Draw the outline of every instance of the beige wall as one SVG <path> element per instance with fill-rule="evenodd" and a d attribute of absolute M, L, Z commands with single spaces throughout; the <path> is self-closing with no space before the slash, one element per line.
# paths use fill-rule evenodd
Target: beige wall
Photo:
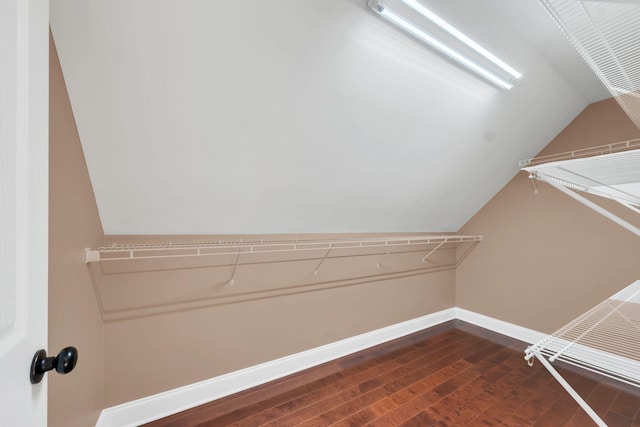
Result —
<path fill-rule="evenodd" d="M 461 229 L 459 233 L 484 234 L 484 240 L 456 271 L 456 306 L 539 331 L 550 333 L 594 305 L 640 277 L 640 241 L 629 232 L 544 183 L 538 183 L 539 194 L 535 195 L 526 173 L 522 172 L 515 177 Z M 640 133 L 614 100 L 605 100 L 589 106 L 544 149 L 542 155 L 607 144 L 640 137 Z"/>
<path fill-rule="evenodd" d="M 457 305 L 470 310 L 541 331 L 549 332 L 638 277 L 639 241 L 624 230 L 542 183 L 536 197 L 524 173 L 520 173 L 459 231 L 463 234 L 482 234 L 486 237 L 456 271 L 451 266 L 455 259 L 455 250 L 440 251 L 427 266 L 420 261 L 427 248 L 386 258 L 382 268 L 376 267 L 380 251 L 335 251 L 316 276 L 312 273 L 324 251 L 303 254 L 243 257 L 238 266 L 234 287 L 228 287 L 234 257 L 220 257 L 206 261 L 105 263 L 92 265 L 95 283 L 84 261 L 84 248 L 99 246 L 104 238 L 76 127 L 54 46 L 51 53 L 51 125 L 49 350 L 52 354 L 67 345 L 76 345 L 81 352 L 77 369 L 68 376 L 50 375 L 49 418 L 50 426 L 91 426 L 103 408 L 216 376 Z M 640 137 L 640 133 L 612 100 L 591 105 L 544 150 L 545 154 Z M 107 241 L 151 241 L 149 237 L 107 237 Z M 289 238 L 293 236 L 268 236 L 272 238 Z"/>
<path fill-rule="evenodd" d="M 182 261 L 104 263 L 87 266 L 84 262 L 84 248 L 95 248 L 105 241 L 82 150 L 55 49 L 52 43 L 51 59 L 50 296 L 49 307 L 50 353 L 68 345 L 77 345 L 80 355 L 77 369 L 67 376 L 49 375 L 49 424 L 53 426 L 92 426 L 103 408 L 202 380 L 441 310 L 453 306 L 455 295 L 455 249 L 446 247 L 434 254 L 426 264 L 420 261 L 430 248 L 415 247 L 405 253 L 400 248 L 387 257 L 379 269 L 377 263 L 386 250 L 366 248 L 354 250 L 336 249 L 322 265 L 316 277 L 313 273 L 325 250 L 288 254 L 242 256 L 237 268 L 234 287 L 228 286 L 234 256 Z M 206 240 L 231 239 L 235 236 L 160 237 L 138 236 L 112 236 L 105 240 L 145 242 L 187 239 Z M 325 238 L 329 235 L 241 236 L 249 240 L 258 239 Z"/>
<path fill-rule="evenodd" d="M 48 352 L 54 355 L 65 346 L 77 346 L 79 353 L 78 364 L 73 372 L 64 376 L 53 373 L 48 374 L 49 387 L 48 400 L 48 426 L 83 427 L 94 425 L 104 402 L 104 344 L 102 319 L 88 270 L 84 262 L 84 248 L 93 247 L 103 240 L 102 229 L 78 134 L 53 40 L 50 38 L 50 164 L 49 283 L 49 339 Z"/>
<path fill-rule="evenodd" d="M 319 269 L 317 277 L 313 273 L 325 251 L 264 255 L 246 255 L 241 258 L 236 273 L 234 286 L 228 286 L 233 257 L 220 256 L 197 266 L 175 265 L 169 270 L 167 261 L 157 264 L 140 261 L 119 263 L 107 262 L 93 266 L 103 293 L 105 313 L 105 387 L 106 405 L 110 406 L 247 367 L 451 307 L 455 297 L 454 248 L 440 251 L 425 264 L 420 260 L 429 250 L 418 246 L 414 251 L 387 257 L 380 269 L 375 266 L 386 249 L 335 250 Z"/>

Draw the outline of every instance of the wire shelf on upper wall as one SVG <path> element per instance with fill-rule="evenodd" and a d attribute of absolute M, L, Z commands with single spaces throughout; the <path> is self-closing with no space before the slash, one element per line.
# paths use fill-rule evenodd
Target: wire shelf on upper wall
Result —
<path fill-rule="evenodd" d="M 629 140 L 593 147 L 555 154 L 542 156 L 537 157 L 520 161 L 518 165 L 522 168 L 529 167 L 551 162 L 590 157 L 621 152 L 636 149 L 640 149 L 640 139 Z"/>
<path fill-rule="evenodd" d="M 540 2 L 566 35 L 583 58 L 633 122 L 640 128 L 640 58 L 637 54 L 640 37 L 640 3 L 636 0 L 595 1 L 591 0 L 540 0 Z"/>
<path fill-rule="evenodd" d="M 326 250 L 343 249 L 376 248 L 389 248 L 387 255 L 397 247 L 418 246 L 435 246 L 430 248 L 424 260 L 434 252 L 446 245 L 456 247 L 464 243 L 477 243 L 482 240 L 482 236 L 453 235 L 384 236 L 380 237 L 329 239 L 261 240 L 208 241 L 198 242 L 131 243 L 114 243 L 86 251 L 86 263 L 95 262 L 166 258 L 248 254 L 260 254 Z"/>

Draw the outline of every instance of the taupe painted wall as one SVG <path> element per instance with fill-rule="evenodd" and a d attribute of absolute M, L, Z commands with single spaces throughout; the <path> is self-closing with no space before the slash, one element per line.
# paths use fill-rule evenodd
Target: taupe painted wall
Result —
<path fill-rule="evenodd" d="M 82 150 L 55 49 L 51 49 L 51 159 L 49 352 L 54 352 L 69 344 L 80 348 L 80 362 L 72 375 L 49 375 L 49 424 L 53 426 L 82 426 L 94 424 L 100 409 L 216 376 L 457 305 L 470 310 L 541 331 L 551 331 L 638 277 L 640 242 L 629 233 L 542 183 L 536 197 L 525 174 L 519 174 L 459 231 L 463 234 L 483 234 L 485 238 L 457 270 L 437 267 L 450 266 L 456 256 L 453 250 L 439 252 L 427 267 L 420 262 L 425 250 L 390 256 L 379 270 L 376 266 L 381 254 L 365 251 L 345 253 L 324 263 L 317 277 L 312 274 L 323 251 L 285 260 L 276 255 L 240 261 L 234 288 L 226 285 L 232 271 L 231 256 L 197 265 L 146 262 L 94 265 L 96 292 L 84 259 L 84 248 L 99 246 L 104 238 Z M 640 133 L 612 100 L 592 104 L 545 149 L 544 153 L 559 152 L 640 137 Z M 149 241 L 153 239 L 138 237 L 108 237 L 112 240 Z M 257 238 L 289 238 L 293 236 L 253 236 Z M 98 305 L 104 306 L 104 323 Z"/>
<path fill-rule="evenodd" d="M 49 373 L 48 412 L 48 426 L 83 427 L 94 425 L 104 404 L 104 341 L 102 320 L 89 272 L 84 262 L 84 248 L 93 247 L 102 241 L 103 233 L 75 122 L 53 40 L 50 35 L 50 171 L 49 254 L 49 336 L 48 353 L 55 354 L 65 346 L 73 345 L 79 349 L 79 360 L 75 370 L 66 376 Z"/>
<path fill-rule="evenodd" d="M 526 173 L 522 172 L 515 177 L 461 229 L 459 233 L 484 234 L 484 240 L 456 271 L 456 306 L 536 330 L 550 333 L 594 305 L 640 277 L 640 240 L 622 228 L 544 183 L 538 183 L 539 194 L 535 195 Z M 610 99 L 590 105 L 547 146 L 541 154 L 549 154 L 596 146 L 640 137 L 640 133 L 614 100 Z M 617 207 L 618 212 L 627 213 L 626 209 Z"/>
<path fill-rule="evenodd" d="M 67 345 L 79 347 L 80 357 L 76 370 L 67 376 L 49 375 L 49 424 L 53 426 L 85 426 L 94 424 L 101 409 L 260 363 L 451 307 L 455 296 L 455 250 L 451 248 L 437 252 L 424 264 L 421 260 L 429 249 L 418 247 L 409 252 L 389 255 L 378 269 L 376 265 L 381 257 L 380 249 L 334 250 L 315 276 L 313 272 L 325 250 L 293 254 L 244 257 L 239 262 L 234 287 L 226 286 L 231 274 L 233 257 L 220 257 L 195 265 L 184 262 L 144 262 L 92 265 L 95 283 L 84 261 L 84 248 L 96 248 L 105 241 L 83 154 L 53 41 L 51 49 L 50 272 L 49 351 L 54 352 Z M 189 239 L 185 237 L 115 236 L 105 240 L 144 242 Z M 244 240 L 306 238 L 328 238 L 328 235 L 241 236 Z M 190 236 L 196 240 L 228 240 L 238 236 Z"/>
<path fill-rule="evenodd" d="M 234 287 L 227 284 L 231 275 L 233 258 L 224 256 L 199 266 L 166 268 L 167 263 L 131 262 L 96 265 L 106 313 L 105 334 L 105 405 L 110 406 L 230 372 L 451 307 L 454 302 L 455 270 L 450 265 L 456 261 L 454 248 L 441 251 L 424 265 L 420 259 L 428 252 L 426 248 L 387 257 L 380 269 L 375 266 L 385 251 L 366 249 L 335 250 L 319 269 L 317 277 L 313 273 L 325 251 L 303 253 L 243 256 L 237 269 Z"/>

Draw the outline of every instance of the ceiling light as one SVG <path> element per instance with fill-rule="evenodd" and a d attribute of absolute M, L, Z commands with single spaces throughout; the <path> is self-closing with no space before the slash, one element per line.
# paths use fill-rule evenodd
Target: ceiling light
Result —
<path fill-rule="evenodd" d="M 423 16 L 474 50 L 517 79 L 521 78 L 522 74 L 491 53 L 446 21 L 416 0 L 402 0 L 403 3 L 415 10 Z"/>
<path fill-rule="evenodd" d="M 471 70 L 492 83 L 504 89 L 510 89 L 514 87 L 511 82 L 497 75 L 480 64 L 439 39 L 386 5 L 381 4 L 380 0 L 368 0 L 369 7 L 383 17 L 448 57 Z M 400 0 L 405 4 L 461 42 L 515 78 L 520 78 L 521 74 L 512 68 L 434 13 L 415 0 Z"/>

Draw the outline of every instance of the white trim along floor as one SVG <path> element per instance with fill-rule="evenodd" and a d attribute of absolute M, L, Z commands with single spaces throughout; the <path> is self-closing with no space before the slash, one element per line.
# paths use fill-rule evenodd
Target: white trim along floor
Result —
<path fill-rule="evenodd" d="M 459 308 L 451 308 L 342 340 L 244 369 L 112 407 L 103 409 L 95 427 L 116 427 L 135 426 L 165 417 L 309 368 L 347 355 L 451 320 L 458 319 L 528 343 L 534 343 L 543 339 L 546 334 Z"/>

